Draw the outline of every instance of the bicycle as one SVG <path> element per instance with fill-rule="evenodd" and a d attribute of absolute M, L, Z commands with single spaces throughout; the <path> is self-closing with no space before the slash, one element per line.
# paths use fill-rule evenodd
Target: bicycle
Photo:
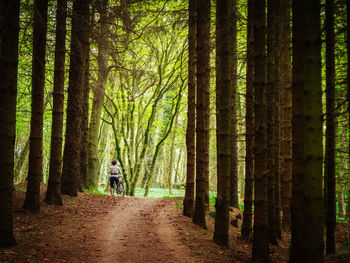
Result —
<path fill-rule="evenodd" d="M 117 196 L 120 195 L 120 196 L 124 196 L 125 187 L 124 186 L 124 181 L 122 181 L 122 176 L 119 175 L 118 178 L 119 179 L 117 185 L 116 184 L 114 181 L 113 188 L 113 194 L 117 194 Z"/>

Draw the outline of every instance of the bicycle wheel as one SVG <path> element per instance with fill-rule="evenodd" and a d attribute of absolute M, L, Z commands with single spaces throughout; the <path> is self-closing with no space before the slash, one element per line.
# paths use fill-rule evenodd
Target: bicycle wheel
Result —
<path fill-rule="evenodd" d="M 124 185 L 122 183 L 118 183 L 117 190 L 117 194 L 122 195 L 123 195 L 124 191 Z"/>

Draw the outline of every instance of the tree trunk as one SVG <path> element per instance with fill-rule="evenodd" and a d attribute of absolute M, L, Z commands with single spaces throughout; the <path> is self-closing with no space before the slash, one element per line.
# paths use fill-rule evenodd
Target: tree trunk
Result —
<path fill-rule="evenodd" d="M 291 17 L 291 0 L 280 0 L 281 31 L 280 54 L 280 65 L 281 73 L 280 92 L 281 90 L 280 104 L 282 108 L 280 113 L 281 117 L 281 128 L 280 153 L 282 158 L 280 167 L 281 171 L 282 191 L 282 208 L 283 212 L 282 225 L 285 227 L 290 227 L 291 221 L 290 207 L 292 186 L 292 131 L 291 122 L 292 100 L 291 91 L 292 93 L 291 84 L 291 51 L 290 53 L 291 33 L 290 23 Z"/>
<path fill-rule="evenodd" d="M 61 190 L 61 180 L 62 158 L 62 141 L 63 121 L 64 99 L 64 88 L 65 54 L 66 27 L 67 7 L 67 0 L 57 0 L 56 27 L 56 36 L 55 59 L 54 81 L 53 100 L 51 139 L 51 143 L 50 164 L 48 186 L 45 201 L 50 204 L 53 203 L 57 205 L 62 205 Z"/>
<path fill-rule="evenodd" d="M 197 23 L 197 45 L 196 49 L 197 55 L 197 103 L 196 107 L 197 111 L 196 140 L 196 198 L 193 217 L 193 222 L 201 227 L 206 229 L 206 213 L 208 209 L 209 189 L 208 180 L 209 182 L 209 115 L 210 111 L 209 107 L 210 69 L 210 8 L 211 4 L 210 0 L 197 0 L 197 15 L 196 19 Z"/>
<path fill-rule="evenodd" d="M 0 3 L 0 99 L 1 103 L 0 112 L 0 172 L 1 170 L 0 179 L 0 247 L 5 247 L 17 244 L 13 231 L 13 188 L 14 166 L 14 155 L 16 128 L 16 107 L 17 85 L 19 29 L 19 20 L 20 0 L 9 1 L 1 0 Z"/>
<path fill-rule="evenodd" d="M 231 89 L 232 93 L 231 108 L 231 137 L 231 166 L 230 170 L 231 176 L 230 182 L 231 186 L 230 193 L 230 206 L 238 208 L 238 168 L 237 145 L 237 6 L 236 1 L 232 1 L 234 2 L 230 2 L 228 8 L 231 8 L 230 12 L 232 12 L 229 19 L 232 19 L 232 30 L 230 30 L 230 35 L 233 40 L 229 39 L 232 50 L 232 54 L 229 59 L 232 64 L 232 82 L 229 84 L 232 85 Z"/>
<path fill-rule="evenodd" d="M 268 189 L 268 214 L 269 236 L 269 240 L 272 244 L 277 245 L 277 238 L 275 230 L 276 228 L 276 220 L 274 212 L 275 206 L 275 170 L 276 160 L 274 155 L 275 133 L 274 133 L 276 122 L 275 118 L 276 90 L 276 78 L 277 80 L 276 71 L 276 59 L 275 59 L 277 48 L 275 45 L 276 41 L 275 42 L 277 27 L 277 5 L 276 0 L 271 0 L 267 2 L 267 14 L 268 12 L 267 21 L 267 86 L 266 95 L 268 103 L 267 106 L 267 167 Z"/>
<path fill-rule="evenodd" d="M 266 56 L 265 49 L 266 41 L 265 10 L 266 6 L 264 0 L 255 2 L 253 6 L 254 18 L 254 67 L 255 71 L 254 78 L 254 110 L 255 108 L 254 115 L 255 116 L 254 123 L 255 130 L 254 145 L 254 155 L 255 159 L 254 166 L 255 175 L 254 198 L 254 222 L 253 235 L 252 258 L 252 262 L 269 262 L 268 231 L 268 206 L 267 183 L 267 162 L 266 149 L 267 145 L 266 134 L 266 125 L 267 121 L 266 106 L 266 82 L 265 78 L 266 74 Z"/>
<path fill-rule="evenodd" d="M 347 89 L 348 115 L 348 130 L 350 130 L 350 0 L 347 0 L 346 2 L 347 16 L 347 37 L 346 41 L 347 51 Z M 350 131 L 348 134 L 348 157 L 350 160 Z M 349 201 L 347 208 L 348 206 L 348 209 L 346 210 L 350 211 L 350 203 Z M 349 216 L 350 219 L 350 213 L 347 213 L 348 217 Z M 350 190 L 349 193 L 349 198 L 348 198 L 350 201 Z"/>
<path fill-rule="evenodd" d="M 326 36 L 326 139 L 325 162 L 325 179 L 328 179 L 325 183 L 327 191 L 327 195 L 323 196 L 326 200 L 326 254 L 335 254 L 335 239 L 336 217 L 336 206 L 335 193 L 336 189 L 335 180 L 335 59 L 334 48 L 335 44 L 334 23 L 334 5 L 333 0 L 326 0 L 326 18 L 325 22 Z"/>
<path fill-rule="evenodd" d="M 93 189 L 97 189 L 98 185 L 99 172 L 98 169 L 98 156 L 97 158 L 98 150 L 98 138 L 101 116 L 101 112 L 104 100 L 104 96 L 108 73 L 107 64 L 107 39 L 106 41 L 108 27 L 107 20 L 107 10 L 108 0 L 98 0 L 98 11 L 100 15 L 100 30 L 98 40 L 98 55 L 97 59 L 98 67 L 98 78 L 96 86 L 93 90 L 94 95 L 90 119 L 88 138 L 88 186 Z"/>
<path fill-rule="evenodd" d="M 254 101 L 253 80 L 254 76 L 253 74 L 254 70 L 253 58 L 254 54 L 253 49 L 254 48 L 253 43 L 254 38 L 253 35 L 253 19 L 252 6 L 253 0 L 248 0 L 248 9 L 247 42 L 247 62 L 246 85 L 246 113 L 245 117 L 246 121 L 246 145 L 245 168 L 245 178 L 244 201 L 244 207 L 242 227 L 241 234 L 243 240 L 248 240 L 251 234 L 252 230 L 252 209 L 253 187 L 253 182 L 254 166 L 253 164 L 254 156 Z"/>
<path fill-rule="evenodd" d="M 70 68 L 68 92 L 67 110 L 66 133 L 63 160 L 62 180 L 61 189 L 62 194 L 66 194 L 74 197 L 77 196 L 78 182 L 80 174 L 80 152 L 81 134 L 82 112 L 82 106 L 83 86 L 85 62 L 84 53 L 84 46 L 88 42 L 89 12 L 90 0 L 75 0 L 73 4 L 72 33 L 71 39 Z"/>
<path fill-rule="evenodd" d="M 292 235 L 290 253 L 290 262 L 324 262 L 323 227 L 322 176 L 322 106 L 321 97 L 322 93 L 321 86 L 321 57 L 320 0 L 310 0 L 308 1 L 293 1 L 293 87 L 292 91 L 293 101 L 292 117 L 293 139 L 293 186 L 291 207 L 292 223 Z"/>
<path fill-rule="evenodd" d="M 230 197 L 230 193 L 234 187 L 231 183 L 232 176 L 231 169 L 231 159 L 233 154 L 231 152 L 233 143 L 230 141 L 237 136 L 232 136 L 232 119 L 237 117 L 232 115 L 232 100 L 236 96 L 232 96 L 234 87 L 234 81 L 233 77 L 234 71 L 234 67 L 233 63 L 234 57 L 233 46 L 234 48 L 233 30 L 234 10 L 235 4 L 235 0 L 218 0 L 216 7 L 216 85 L 217 133 L 217 197 L 215 206 L 216 210 L 214 236 L 213 240 L 217 245 L 228 246 L 229 215 Z"/>
<path fill-rule="evenodd" d="M 88 189 L 88 143 L 89 109 L 89 101 L 90 85 L 89 81 L 90 65 L 90 42 L 89 38 L 91 29 L 92 22 L 90 19 L 87 42 L 84 46 L 84 60 L 85 58 L 84 67 L 83 97 L 82 106 L 82 125 L 81 129 L 82 131 L 82 135 L 80 153 L 80 167 L 81 165 L 79 180 L 79 191 L 83 190 L 82 188 Z M 90 15 L 93 17 L 93 14 Z"/>
<path fill-rule="evenodd" d="M 43 126 L 44 96 L 45 74 L 45 60 L 46 42 L 47 20 L 48 0 L 34 0 L 34 15 L 33 38 L 33 48 L 32 71 L 32 86 L 31 123 L 30 136 L 29 159 L 28 179 L 26 197 L 23 208 L 33 212 L 39 212 L 40 208 L 40 186 L 43 176 Z"/>
<path fill-rule="evenodd" d="M 187 123 L 186 137 L 187 155 L 187 164 L 186 187 L 184 202 L 184 209 L 183 213 L 185 216 L 192 217 L 193 216 L 194 202 L 195 173 L 195 124 L 196 114 L 195 110 L 196 104 L 195 100 L 196 96 L 196 28 L 196 0 L 189 0 L 189 18 L 188 41 L 188 100 Z"/>

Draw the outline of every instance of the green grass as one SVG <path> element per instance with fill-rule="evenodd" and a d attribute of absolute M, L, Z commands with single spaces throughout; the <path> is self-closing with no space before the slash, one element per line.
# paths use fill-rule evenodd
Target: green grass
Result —
<path fill-rule="evenodd" d="M 167 198 L 184 197 L 185 193 L 185 190 L 174 189 L 172 190 L 172 194 L 170 194 L 168 189 L 158 188 L 150 188 L 149 192 L 148 197 L 153 198 Z M 136 188 L 135 192 L 135 196 L 138 197 L 144 197 L 145 189 L 140 188 Z"/>

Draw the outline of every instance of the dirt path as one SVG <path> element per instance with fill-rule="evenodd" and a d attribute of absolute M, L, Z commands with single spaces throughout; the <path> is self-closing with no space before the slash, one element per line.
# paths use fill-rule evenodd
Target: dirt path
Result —
<path fill-rule="evenodd" d="M 209 232 L 193 224 L 191 219 L 183 216 L 181 208 L 182 199 L 167 198 L 161 199 L 125 197 L 121 198 L 113 198 L 101 195 L 79 193 L 77 198 L 63 196 L 64 206 L 54 206 L 41 203 L 41 211 L 37 214 L 31 214 L 21 208 L 25 197 L 25 192 L 19 191 L 15 194 L 14 225 L 14 230 L 18 245 L 10 248 L 0 248 L 0 262 L 12 262 L 16 263 L 33 262 L 78 263 L 99 263 L 103 262 L 114 263 L 139 263 L 162 262 L 166 263 L 229 262 L 247 262 L 248 256 L 247 245 L 242 244 L 234 249 L 224 249 L 215 245 L 212 241 L 212 232 L 213 220 L 208 217 Z"/>
<path fill-rule="evenodd" d="M 102 251 L 103 262 L 200 262 L 190 256 L 189 249 L 176 240 L 174 225 L 170 216 L 171 212 L 176 207 L 171 207 L 170 203 L 160 199 L 128 198 L 122 198 L 117 201 L 117 206 L 108 214 L 108 224 L 102 232 L 102 241 L 106 244 Z"/>

